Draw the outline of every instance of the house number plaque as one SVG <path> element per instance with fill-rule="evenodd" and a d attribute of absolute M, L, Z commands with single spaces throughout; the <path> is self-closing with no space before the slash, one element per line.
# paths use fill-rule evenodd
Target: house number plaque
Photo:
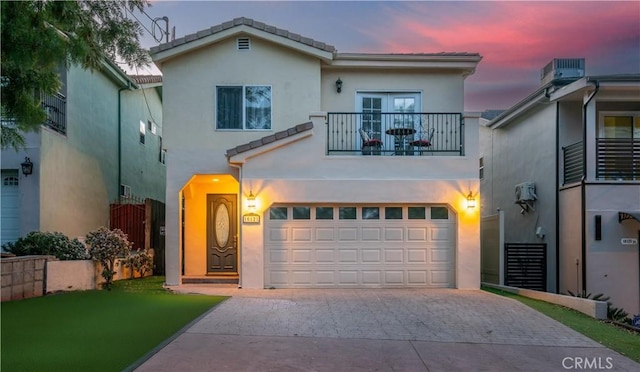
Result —
<path fill-rule="evenodd" d="M 243 223 L 248 224 L 259 224 L 260 222 L 260 217 L 258 214 L 252 213 L 251 214 L 247 214 L 243 215 Z"/>

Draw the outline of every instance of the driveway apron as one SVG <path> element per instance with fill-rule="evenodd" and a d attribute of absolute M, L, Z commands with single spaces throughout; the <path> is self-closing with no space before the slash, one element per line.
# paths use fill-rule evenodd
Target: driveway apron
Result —
<path fill-rule="evenodd" d="M 136 371 L 533 371 L 594 370 L 639 371 L 640 365 L 528 307 L 514 300 L 482 291 L 446 289 L 296 289 L 257 290 L 185 285 L 176 288 L 177 292 L 213 294 L 233 296 L 215 308 L 136 368 Z"/>

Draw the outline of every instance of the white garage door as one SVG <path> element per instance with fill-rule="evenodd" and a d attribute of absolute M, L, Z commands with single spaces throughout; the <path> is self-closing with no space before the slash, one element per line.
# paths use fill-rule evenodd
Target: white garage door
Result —
<path fill-rule="evenodd" d="M 267 212 L 265 224 L 265 287 L 285 288 L 298 287 L 388 287 L 411 286 L 434 287 L 455 287 L 455 242 L 456 230 L 455 215 L 445 206 L 402 206 L 388 205 L 331 206 L 311 205 L 281 206 L 275 205 Z"/>
<path fill-rule="evenodd" d="M 19 180 L 17 171 L 2 171 L 1 174 L 2 184 L 0 185 L 1 189 L 1 221 L 0 219 L 1 227 L 0 236 L 1 238 L 0 245 L 17 240 L 19 236 Z"/>

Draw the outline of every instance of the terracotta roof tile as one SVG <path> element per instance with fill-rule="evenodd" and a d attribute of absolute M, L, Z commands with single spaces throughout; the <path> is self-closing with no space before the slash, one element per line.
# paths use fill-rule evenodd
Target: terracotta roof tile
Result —
<path fill-rule="evenodd" d="M 268 25 L 262 22 L 255 21 L 249 18 L 242 17 L 202 30 L 198 31 L 167 43 L 164 43 L 151 48 L 151 53 L 157 53 L 215 34 L 236 26 L 245 25 L 265 32 L 284 37 L 297 42 L 328 52 L 332 53 L 336 51 L 335 47 L 288 31 L 289 30 L 280 29 L 274 26 Z"/>
<path fill-rule="evenodd" d="M 226 151 L 226 155 L 228 158 L 237 154 L 251 150 L 277 141 L 294 135 L 306 131 L 310 130 L 314 127 L 312 122 L 306 122 L 268 136 L 263 137 L 257 140 L 252 141 L 248 143 L 242 144 L 235 147 Z"/>
<path fill-rule="evenodd" d="M 138 84 L 162 83 L 162 76 L 160 75 L 129 75 L 130 78 Z"/>

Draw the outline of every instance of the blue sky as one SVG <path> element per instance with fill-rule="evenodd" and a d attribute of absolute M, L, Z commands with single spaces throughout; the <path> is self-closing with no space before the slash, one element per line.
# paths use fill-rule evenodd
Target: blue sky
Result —
<path fill-rule="evenodd" d="M 147 11 L 151 18 L 167 16 L 177 38 L 243 16 L 336 46 L 338 52 L 396 53 L 478 52 L 483 56 L 476 73 L 466 79 L 465 110 L 472 111 L 507 108 L 529 95 L 539 86 L 541 68 L 553 58 L 585 58 L 587 75 L 640 73 L 640 1 L 564 1 L 411 1 L 168 1 L 155 0 Z M 159 44 L 148 34 L 143 40 L 143 46 L 148 47 Z M 151 20 L 143 15 L 140 19 L 151 30 Z"/>

